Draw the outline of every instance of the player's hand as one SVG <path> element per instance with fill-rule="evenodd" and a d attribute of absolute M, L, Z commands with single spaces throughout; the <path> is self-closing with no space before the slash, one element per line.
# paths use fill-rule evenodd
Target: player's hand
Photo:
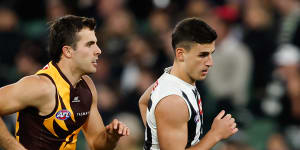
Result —
<path fill-rule="evenodd" d="M 215 118 L 211 127 L 211 132 L 213 132 L 214 136 L 219 140 L 225 139 L 234 134 L 237 132 L 238 132 L 238 128 L 235 126 L 237 125 L 234 118 L 229 114 L 225 115 L 225 111 L 223 109 Z"/>
<path fill-rule="evenodd" d="M 125 124 L 120 121 L 119 121 L 116 119 L 114 119 L 110 124 L 106 126 L 106 132 L 112 137 L 110 138 L 118 139 L 123 136 L 128 136 L 130 133 L 129 129 Z"/>

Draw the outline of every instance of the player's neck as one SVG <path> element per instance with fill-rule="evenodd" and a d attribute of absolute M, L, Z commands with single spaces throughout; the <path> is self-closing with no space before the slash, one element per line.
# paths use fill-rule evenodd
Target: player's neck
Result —
<path fill-rule="evenodd" d="M 57 64 L 60 69 L 62 72 L 71 83 L 73 87 L 76 87 L 76 85 L 80 80 L 82 76 L 82 73 L 76 70 L 76 67 L 71 63 L 67 61 L 62 60 L 57 63 Z"/>
<path fill-rule="evenodd" d="M 182 66 L 176 62 L 174 62 L 170 73 L 171 74 L 190 84 L 193 85 L 195 85 L 195 80 L 192 79 L 184 70 Z"/>

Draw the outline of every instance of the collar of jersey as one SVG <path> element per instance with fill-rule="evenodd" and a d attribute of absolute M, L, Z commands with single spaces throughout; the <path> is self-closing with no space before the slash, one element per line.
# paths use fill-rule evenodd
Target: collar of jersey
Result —
<path fill-rule="evenodd" d="M 197 86 L 188 83 L 181 79 L 176 76 L 166 72 L 164 74 L 170 78 L 174 80 L 180 84 L 181 84 L 190 88 L 191 88 L 195 89 L 196 87 Z"/>

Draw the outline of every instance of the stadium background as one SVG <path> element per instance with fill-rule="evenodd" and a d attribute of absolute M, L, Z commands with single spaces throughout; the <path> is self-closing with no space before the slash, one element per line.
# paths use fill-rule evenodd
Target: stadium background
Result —
<path fill-rule="evenodd" d="M 68 14 L 72 14 L 93 17 L 97 20 L 97 29 L 98 45 L 103 51 L 98 72 L 92 76 L 99 93 L 99 110 L 106 125 L 115 116 L 127 124 L 131 130 L 131 136 L 120 140 L 117 150 L 132 150 L 141 149 L 143 142 L 143 128 L 139 114 L 138 105 L 138 100 L 143 91 L 161 75 L 164 68 L 172 65 L 173 53 L 170 42 L 171 31 L 177 21 L 187 17 L 200 17 L 217 30 L 219 36 L 216 45 L 216 51 L 214 55 L 214 65 L 205 81 L 197 82 L 203 102 L 205 119 L 205 131 L 208 130 L 214 116 L 222 109 L 233 115 L 237 120 L 240 131 L 236 135 L 214 147 L 215 150 L 300 150 L 300 144 L 300 43 L 300 0 L 294 0 L 25 0 L 0 0 L 0 87 L 15 82 L 23 76 L 33 74 L 48 62 L 47 51 L 48 22 L 55 18 Z M 11 132 L 14 132 L 15 115 L 3 116 Z M 78 144 L 78 150 L 88 149 L 81 133 Z"/>

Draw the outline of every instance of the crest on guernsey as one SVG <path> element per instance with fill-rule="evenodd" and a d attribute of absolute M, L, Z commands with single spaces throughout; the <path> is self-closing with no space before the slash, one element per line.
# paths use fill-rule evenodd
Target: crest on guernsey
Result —
<path fill-rule="evenodd" d="M 64 120 L 68 119 L 71 115 L 71 114 L 68 110 L 64 109 L 61 110 L 56 113 L 56 118 L 60 120 Z"/>

